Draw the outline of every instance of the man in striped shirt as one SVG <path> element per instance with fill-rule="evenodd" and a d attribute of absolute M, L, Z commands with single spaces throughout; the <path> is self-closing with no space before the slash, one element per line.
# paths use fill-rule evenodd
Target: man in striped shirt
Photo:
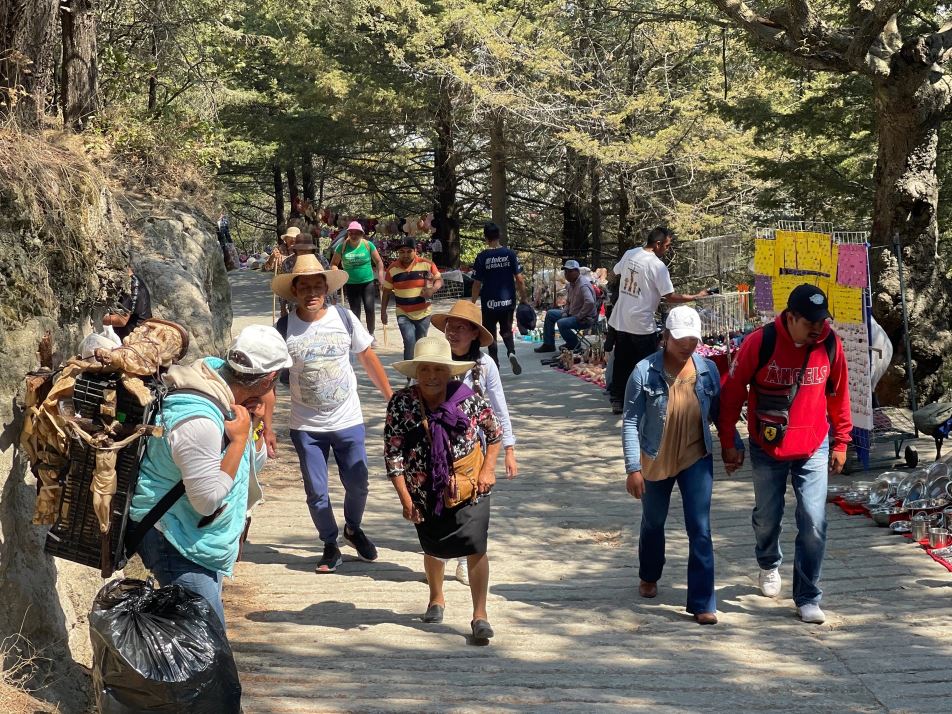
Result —
<path fill-rule="evenodd" d="M 414 237 L 404 237 L 398 250 L 398 259 L 387 269 L 381 295 L 381 321 L 384 326 L 388 324 L 387 309 L 392 293 L 395 299 L 395 311 L 404 346 L 404 359 L 413 359 L 415 344 L 419 338 L 426 336 L 429 326 L 432 307 L 430 301 L 434 293 L 442 287 L 443 281 L 440 272 L 434 264 L 417 256 Z"/>

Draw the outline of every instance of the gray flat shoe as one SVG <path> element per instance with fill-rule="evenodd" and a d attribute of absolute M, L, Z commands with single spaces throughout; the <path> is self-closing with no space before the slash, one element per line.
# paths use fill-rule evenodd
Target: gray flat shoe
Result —
<path fill-rule="evenodd" d="M 494 632 L 490 624 L 487 620 L 479 619 L 471 622 L 473 638 L 478 641 L 484 641 L 488 640 L 494 636 Z"/>
<path fill-rule="evenodd" d="M 431 604 L 422 617 L 422 621 L 426 623 L 440 623 L 443 621 L 444 607 L 438 604 Z"/>

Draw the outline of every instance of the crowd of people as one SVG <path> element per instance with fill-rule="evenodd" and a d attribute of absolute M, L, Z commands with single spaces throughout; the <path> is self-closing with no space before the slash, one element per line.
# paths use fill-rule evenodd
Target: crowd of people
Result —
<path fill-rule="evenodd" d="M 183 481 L 186 498 L 174 503 L 146 534 L 140 553 L 161 584 L 181 583 L 207 597 L 223 620 L 221 578 L 231 573 L 245 525 L 244 506 L 257 497 L 256 475 L 276 447 L 275 382 L 286 369 L 290 396 L 290 434 L 302 475 L 305 501 L 323 550 L 314 572 L 331 574 L 343 566 L 339 537 L 367 562 L 378 559 L 377 547 L 362 526 L 370 486 L 365 424 L 353 365 L 358 362 L 387 405 L 382 454 L 404 518 L 417 529 L 429 594 L 421 619 L 432 624 L 443 620 L 445 563 L 455 563 L 455 578 L 469 585 L 473 602 L 470 626 L 474 640 L 485 643 L 495 634 L 488 615 L 490 505 L 500 451 L 508 479 L 519 475 L 513 430 L 498 363 L 498 329 L 515 376 L 521 372 L 512 335 L 516 306 L 528 302 L 522 267 L 515 252 L 500 245 L 498 226 L 485 225 L 486 248 L 475 258 L 473 295 L 434 315 L 432 299 L 443 278 L 435 263 L 417 254 L 412 237 L 400 245 L 397 258 L 388 268 L 358 222 L 351 224 L 328 264 L 308 238 L 286 231 L 287 252 L 270 286 L 284 307 L 274 327 L 254 326 L 243 329 L 222 359 L 211 357 L 170 369 L 165 379 L 172 392 L 162 405 L 166 438 L 149 440 L 130 514 L 134 526 L 147 518 L 171 483 Z M 804 284 L 792 292 L 785 311 L 744 340 L 728 375 L 695 351 L 702 340 L 700 316 L 686 303 L 699 296 L 675 293 L 662 258 L 671 245 L 671 231 L 658 227 L 614 266 L 621 282 L 609 321 L 616 365 L 609 389 L 613 410 L 623 414 L 621 432 L 628 493 L 643 503 L 638 547 L 640 596 L 656 598 L 665 560 L 665 522 L 674 485 L 681 493 L 690 551 L 686 608 L 702 626 L 717 623 L 714 551 L 710 521 L 714 450 L 710 425 L 716 425 L 726 471 L 737 471 L 749 450 L 754 486 L 753 528 L 760 589 L 769 598 L 780 594 L 780 536 L 788 478 L 797 497 L 793 598 L 803 622 L 824 622 L 819 584 L 826 540 L 825 503 L 827 473 L 842 470 L 851 429 L 846 363 L 841 344 L 830 328 L 828 299 L 818 288 Z M 564 264 L 568 293 L 565 308 L 546 312 L 541 353 L 554 351 L 556 327 L 570 349 L 597 317 L 595 291 L 573 259 Z M 403 340 L 403 359 L 393 365 L 400 387 L 395 389 L 374 348 L 374 281 L 382 286 L 380 321 L 386 326 L 392 299 Z M 342 530 L 329 495 L 329 457 L 333 453 L 344 492 Z M 746 448 L 736 429 L 745 402 L 750 439 Z M 126 312 L 135 313 L 145 288 L 134 281 Z M 655 314 L 661 302 L 671 304 L 660 337 L 655 330 Z M 342 289 L 350 309 L 331 299 Z M 126 327 L 113 313 L 106 318 L 114 328 Z"/>

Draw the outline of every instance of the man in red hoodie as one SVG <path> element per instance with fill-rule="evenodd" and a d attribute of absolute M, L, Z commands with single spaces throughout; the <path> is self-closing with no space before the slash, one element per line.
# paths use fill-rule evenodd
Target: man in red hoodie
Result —
<path fill-rule="evenodd" d="M 787 481 L 790 476 L 797 500 L 796 519 L 798 534 L 795 543 L 793 598 L 803 622 L 822 623 L 826 618 L 819 605 L 822 594 L 819 584 L 826 541 L 827 472 L 842 472 L 852 427 L 846 361 L 841 343 L 827 322 L 830 316 L 827 298 L 819 288 L 804 283 L 791 292 L 786 309 L 771 323 L 751 334 L 743 343 L 722 391 L 718 430 L 725 467 L 732 473 L 743 464 L 743 452 L 734 447 L 735 427 L 745 400 L 748 405 L 748 422 L 755 501 L 752 519 L 756 542 L 755 553 L 760 567 L 759 586 L 765 597 L 776 597 L 781 590 L 779 568 L 782 558 L 779 542 Z M 828 439 L 832 423 L 832 447 Z"/>

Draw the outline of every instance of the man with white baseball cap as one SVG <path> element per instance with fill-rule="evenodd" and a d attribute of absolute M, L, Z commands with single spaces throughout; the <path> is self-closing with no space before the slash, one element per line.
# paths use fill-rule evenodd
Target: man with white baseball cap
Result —
<path fill-rule="evenodd" d="M 278 372 L 292 363 L 284 340 L 273 327 L 254 325 L 244 328 L 228 350 L 225 359 L 207 356 L 189 365 L 173 365 L 162 379 L 169 391 L 162 401 L 156 423 L 164 427 L 164 436 L 149 438 L 131 504 L 128 549 L 138 552 L 161 586 L 177 583 L 204 596 L 225 623 L 221 594 L 223 576 L 230 575 L 238 555 L 240 537 L 245 530 L 250 485 L 268 457 L 263 438 L 255 439 L 252 426 L 262 418 Z"/>
<path fill-rule="evenodd" d="M 576 332 L 591 326 L 597 317 L 597 307 L 594 287 L 588 278 L 581 279 L 581 266 L 577 260 L 566 260 L 563 269 L 567 281 L 566 292 L 566 304 L 564 309 L 553 308 L 547 311 L 543 328 L 543 343 L 533 351 L 538 353 L 555 352 L 555 330 L 557 326 L 567 348 L 573 350 L 580 344 Z"/>

